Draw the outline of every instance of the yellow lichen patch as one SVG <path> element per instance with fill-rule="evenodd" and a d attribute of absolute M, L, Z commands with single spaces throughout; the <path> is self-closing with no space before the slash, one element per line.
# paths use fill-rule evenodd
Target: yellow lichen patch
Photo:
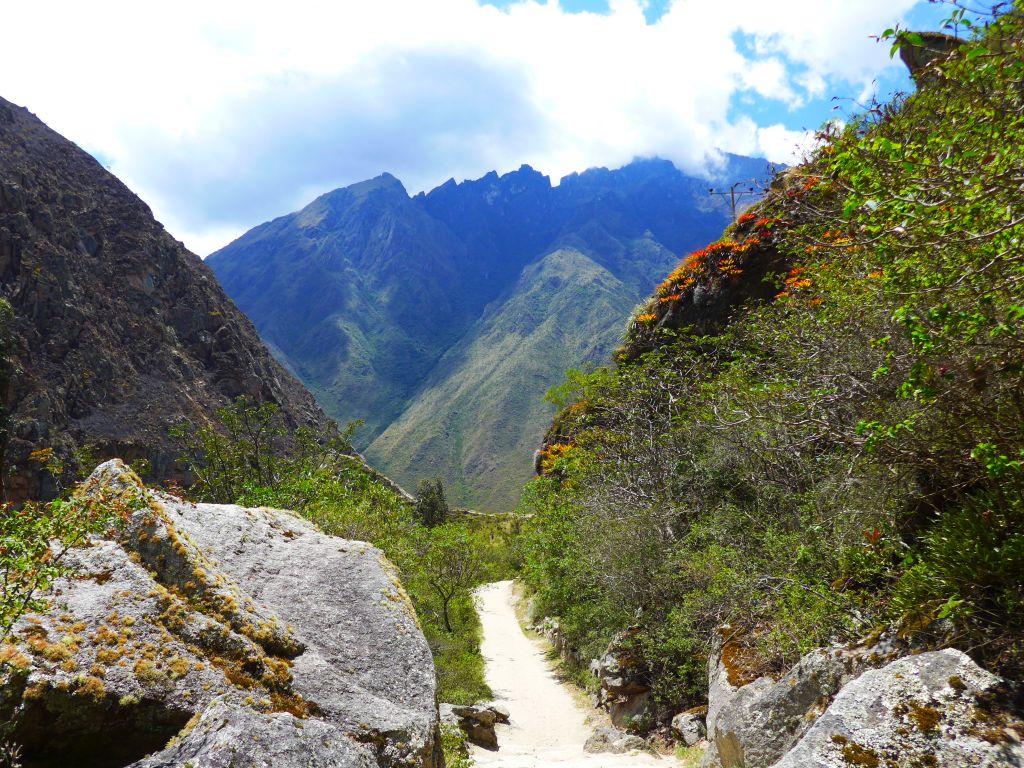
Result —
<path fill-rule="evenodd" d="M 31 666 L 31 659 L 22 652 L 17 645 L 6 641 L 0 648 L 0 666 L 7 667 L 12 667 L 17 670 L 28 670 Z"/>
<path fill-rule="evenodd" d="M 23 699 L 30 700 L 40 699 L 44 695 L 48 688 L 47 682 L 42 681 L 38 681 L 27 686 L 23 694 Z"/>
<path fill-rule="evenodd" d="M 832 741 L 842 746 L 841 754 L 845 762 L 851 766 L 857 766 L 863 768 L 879 768 L 881 763 L 878 753 L 871 749 L 864 747 L 857 743 L 839 735 L 833 735 Z"/>
<path fill-rule="evenodd" d="M 185 676 L 190 671 L 190 665 L 188 661 L 178 656 L 173 656 L 167 664 L 170 674 L 171 680 L 175 680 Z"/>
<path fill-rule="evenodd" d="M 760 660 L 755 649 L 745 647 L 740 642 L 730 639 L 724 642 L 721 655 L 721 663 L 725 667 L 730 685 L 739 687 L 754 681 L 760 677 Z"/>
<path fill-rule="evenodd" d="M 88 675 L 82 675 L 75 679 L 76 689 L 73 695 L 85 697 L 97 702 L 102 701 L 106 695 L 106 689 L 102 680 L 96 676 Z"/>
<path fill-rule="evenodd" d="M 941 720 L 941 712 L 932 706 L 920 704 L 914 700 L 909 703 L 909 710 L 908 715 L 922 733 L 929 735 L 935 733 Z"/>
<path fill-rule="evenodd" d="M 98 663 L 110 665 L 118 661 L 122 655 L 120 650 L 113 648 L 99 648 L 95 654 L 95 658 Z"/>
<path fill-rule="evenodd" d="M 134 665 L 133 670 L 136 677 L 139 681 L 154 684 L 166 684 L 169 680 L 167 674 L 160 669 L 154 662 L 148 659 L 139 659 Z"/>
<path fill-rule="evenodd" d="M 62 643 L 51 643 L 43 637 L 38 636 L 34 636 L 27 641 L 30 652 L 47 660 L 53 662 L 61 662 L 71 658 L 72 654 L 72 650 L 66 645 Z"/>

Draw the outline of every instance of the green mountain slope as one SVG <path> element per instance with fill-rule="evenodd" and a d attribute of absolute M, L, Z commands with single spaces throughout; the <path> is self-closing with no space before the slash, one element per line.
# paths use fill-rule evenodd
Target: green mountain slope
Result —
<path fill-rule="evenodd" d="M 1024 4 L 978 27 L 962 20 L 971 38 L 890 31 L 918 87 L 846 125 L 824 127 L 808 161 L 776 177 L 767 196 L 710 244 L 686 256 L 637 311 L 608 367 L 566 381 L 564 409 L 555 416 L 538 459 L 542 472 L 524 495 L 523 578 L 536 593 L 537 616 L 558 616 L 567 648 L 584 661 L 601 654 L 619 637 L 650 696 L 634 723 L 665 725 L 666 715 L 722 701 L 717 669 L 749 679 L 796 680 L 803 672 L 784 673 L 815 648 L 870 654 L 885 647 L 884 659 L 953 647 L 1013 682 L 1024 679 L 1024 204 Z M 910 764 L 965 764 L 940 756 L 953 737 L 936 732 L 924 747 L 913 729 L 898 727 L 871 747 Z M 826 764 L 796 752 L 800 760 L 765 758 L 757 764 Z M 772 722 L 771 704 L 758 703 L 742 710 Z M 737 736 L 718 719 L 716 750 Z M 1019 721 L 1020 703 L 1007 697 L 999 706 Z M 755 736 L 727 746 L 739 755 Z"/>
<path fill-rule="evenodd" d="M 731 216 L 722 200 L 707 196 L 707 180 L 687 176 L 664 160 L 639 160 L 617 170 L 594 169 L 564 177 L 558 185 L 528 166 L 502 176 L 492 172 L 475 181 L 447 182 L 431 192 L 410 197 L 397 179 L 388 175 L 325 194 L 300 211 L 259 226 L 207 259 L 229 294 L 250 317 L 274 354 L 314 392 L 328 413 L 340 421 L 364 420 L 355 442 L 385 472 L 414 488 L 418 478 L 439 475 L 447 479 L 453 503 L 511 510 L 549 414 L 533 403 L 569 368 L 616 343 L 631 307 L 644 298 L 680 253 L 717 235 Z M 729 156 L 723 178 L 751 178 L 764 170 L 764 161 Z M 608 311 L 602 316 L 592 305 L 600 301 Z"/>
<path fill-rule="evenodd" d="M 441 361 L 410 407 L 371 444 L 366 453 L 370 462 L 384 467 L 398 482 L 411 487 L 419 476 L 443 476 L 451 496 L 466 504 L 485 509 L 506 509 L 532 473 L 532 454 L 539 436 L 550 422 L 554 410 L 542 399 L 546 390 L 561 381 L 562 371 L 583 361 L 604 360 L 620 336 L 622 321 L 635 303 L 635 290 L 580 250 L 568 247 L 553 251 L 526 269 L 508 295 L 490 305 L 478 323 Z M 650 241 L 640 241 L 626 250 L 652 264 L 673 262 L 673 253 Z"/>
<path fill-rule="evenodd" d="M 398 180 L 386 175 L 322 196 L 300 211 L 260 226 L 208 260 L 223 284 L 232 286 L 234 301 L 251 317 L 268 345 L 311 389 L 327 411 L 339 421 L 362 418 L 370 435 L 377 433 L 400 413 L 414 388 L 472 321 L 471 308 L 458 303 L 454 296 L 467 294 L 466 250 L 446 228 L 413 203 Z M 244 258 L 232 258 L 243 250 Z"/>

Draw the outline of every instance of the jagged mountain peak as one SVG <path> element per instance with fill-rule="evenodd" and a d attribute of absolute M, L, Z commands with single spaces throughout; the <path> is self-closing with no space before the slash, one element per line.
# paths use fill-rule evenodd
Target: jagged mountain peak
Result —
<path fill-rule="evenodd" d="M 433 190 L 408 198 L 397 180 L 387 174 L 325 195 L 297 214 L 257 228 L 207 260 L 230 293 L 255 322 L 263 336 L 339 420 L 364 419 L 367 427 L 356 438 L 368 457 L 407 486 L 415 487 L 418 477 L 443 475 L 455 502 L 508 510 L 531 468 L 530 450 L 551 418 L 542 394 L 559 381 L 565 368 L 604 357 L 615 345 L 630 308 L 643 298 L 683 252 L 714 238 L 729 221 L 722 201 L 708 197 L 706 179 L 687 176 L 666 159 L 640 159 L 621 169 L 593 169 L 565 178 L 559 186 L 529 165 L 460 182 L 451 179 Z"/>

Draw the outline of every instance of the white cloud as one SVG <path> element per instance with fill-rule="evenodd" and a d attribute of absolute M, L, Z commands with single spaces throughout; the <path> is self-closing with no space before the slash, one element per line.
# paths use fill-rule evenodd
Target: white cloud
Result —
<path fill-rule="evenodd" d="M 113 170 L 145 198 L 172 232 L 201 254 L 262 220 L 297 208 L 319 192 L 389 170 L 417 192 L 449 177 L 475 177 L 493 168 L 503 172 L 527 162 L 555 177 L 594 165 L 616 166 L 638 155 L 660 155 L 694 171 L 715 148 L 789 161 L 803 133 L 783 126 L 784 112 L 836 91 L 860 95 L 890 63 L 887 50 L 868 39 L 914 6 L 916 0 L 733 0 L 729 3 L 677 0 L 655 24 L 646 23 L 639 0 L 612 0 L 608 14 L 567 13 L 557 3 L 517 2 L 504 11 L 469 0 L 296 0 L 286 3 L 257 0 L 180 0 L 173 2 L 38 0 L 5 8 L 5 44 L 0 51 L 0 95 L 29 107 L 59 131 L 108 159 Z M 780 113 L 765 118 L 737 117 L 742 94 L 777 101 Z"/>

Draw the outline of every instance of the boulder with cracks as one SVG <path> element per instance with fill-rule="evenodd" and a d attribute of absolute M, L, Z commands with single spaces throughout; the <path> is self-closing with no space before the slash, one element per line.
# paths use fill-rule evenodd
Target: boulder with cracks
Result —
<path fill-rule="evenodd" d="M 78 492 L 99 498 L 128 497 L 134 510 L 115 541 L 97 539 L 69 553 L 74 574 L 55 583 L 48 610 L 22 618 L 1 652 L 4 660 L 0 716 L 13 722 L 13 740 L 21 744 L 27 768 L 146 766 L 261 764 L 279 766 L 440 766 L 434 670 L 430 652 L 393 566 L 372 545 L 329 537 L 289 511 L 191 503 L 147 489 L 118 459 L 101 464 Z"/>

